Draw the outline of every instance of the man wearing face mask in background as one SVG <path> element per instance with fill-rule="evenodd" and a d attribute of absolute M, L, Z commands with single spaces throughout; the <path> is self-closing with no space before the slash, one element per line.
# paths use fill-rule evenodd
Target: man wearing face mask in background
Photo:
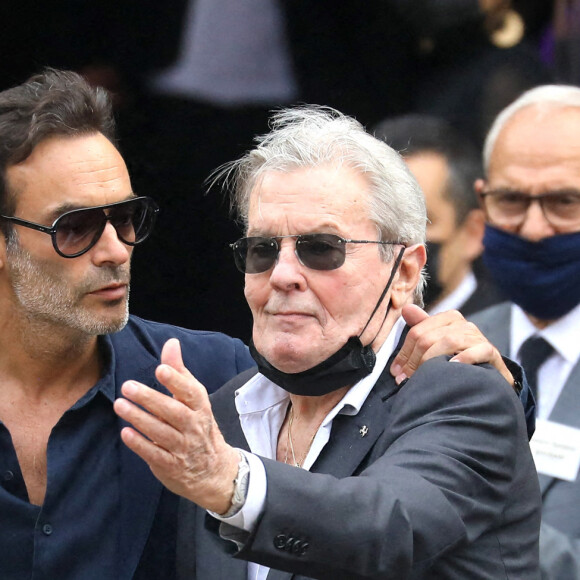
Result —
<path fill-rule="evenodd" d="M 569 580 L 580 578 L 580 483 L 577 478 L 578 438 L 580 423 L 580 87 L 546 85 L 526 92 L 499 115 L 490 129 L 483 152 L 487 179 L 477 181 L 476 186 L 487 220 L 484 241 L 484 262 L 500 287 L 511 300 L 479 313 L 472 319 L 503 354 L 519 360 L 526 370 L 531 386 L 537 388 L 537 430 L 531 444 L 538 442 L 535 456 L 543 498 L 543 520 L 540 539 L 540 561 L 543 578 Z M 562 425 L 573 429 L 562 433 Z M 562 457 L 558 463 L 554 457 Z"/>
<path fill-rule="evenodd" d="M 480 155 L 473 143 L 441 118 L 419 114 L 414 114 L 385 119 L 375 127 L 373 133 L 401 154 L 424 192 L 427 209 L 427 267 L 428 281 L 424 297 L 425 307 L 431 315 L 450 309 L 456 309 L 467 316 L 501 301 L 502 297 L 480 260 L 484 222 L 484 218 L 472 185 L 482 174 Z"/>

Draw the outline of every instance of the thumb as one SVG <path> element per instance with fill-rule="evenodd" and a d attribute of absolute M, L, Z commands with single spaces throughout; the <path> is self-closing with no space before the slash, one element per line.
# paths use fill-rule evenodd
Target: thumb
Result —
<path fill-rule="evenodd" d="M 183 362 L 180 343 L 177 338 L 172 338 L 167 340 L 162 349 L 161 356 L 161 363 L 170 366 L 181 374 L 185 373 L 190 374 Z"/>
<path fill-rule="evenodd" d="M 179 340 L 175 338 L 171 338 L 164 344 L 161 354 L 161 363 L 156 370 L 156 378 L 173 394 L 174 398 L 182 402 L 193 409 L 199 409 L 207 398 L 207 394 L 205 389 L 201 383 L 194 377 L 184 364 Z"/>
<path fill-rule="evenodd" d="M 416 305 L 412 304 L 408 304 L 403 307 L 402 311 L 402 315 L 405 321 L 410 327 L 414 326 L 419 323 L 430 317 L 423 309 Z"/>

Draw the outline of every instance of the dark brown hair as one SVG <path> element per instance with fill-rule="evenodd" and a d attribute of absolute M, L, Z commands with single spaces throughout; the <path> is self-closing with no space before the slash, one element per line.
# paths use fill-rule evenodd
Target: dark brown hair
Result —
<path fill-rule="evenodd" d="M 0 92 L 0 214 L 12 215 L 16 204 L 13 193 L 8 190 L 5 175 L 8 167 L 26 160 L 38 144 L 49 137 L 58 136 L 71 136 L 95 133 L 101 133 L 113 143 L 115 142 L 115 126 L 110 99 L 105 89 L 93 87 L 76 72 L 47 69 L 41 73 L 34 75 L 22 84 L 10 89 Z M 6 236 L 11 232 L 10 223 L 0 219 L 0 224 Z"/>

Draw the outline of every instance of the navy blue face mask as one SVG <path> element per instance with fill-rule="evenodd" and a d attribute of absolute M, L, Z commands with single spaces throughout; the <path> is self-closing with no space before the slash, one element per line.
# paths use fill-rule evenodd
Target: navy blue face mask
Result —
<path fill-rule="evenodd" d="M 256 349 L 252 340 L 249 346 L 251 355 L 256 362 L 260 373 L 285 390 L 293 394 L 305 396 L 322 396 L 345 386 L 354 384 L 372 372 L 376 361 L 376 357 L 371 344 L 363 346 L 360 339 L 381 304 L 389 289 L 403 256 L 405 248 L 403 246 L 394 264 L 388 281 L 374 309 L 361 333 L 357 336 L 350 337 L 346 343 L 336 352 L 325 360 L 313 367 L 304 371 L 296 373 L 286 373 L 276 368 L 263 357 Z M 390 308 L 390 303 L 385 314 L 385 320 Z"/>
<path fill-rule="evenodd" d="M 565 315 L 580 303 L 580 232 L 568 234 L 554 235 L 535 243 L 487 224 L 485 230 L 483 260 L 494 280 L 507 297 L 529 314 L 541 320 L 555 320 Z"/>

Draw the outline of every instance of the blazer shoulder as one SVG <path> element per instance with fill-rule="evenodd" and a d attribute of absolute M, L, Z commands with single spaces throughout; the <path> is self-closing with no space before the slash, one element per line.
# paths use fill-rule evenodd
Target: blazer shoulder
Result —
<path fill-rule="evenodd" d="M 495 323 L 504 322 L 509 319 L 509 315 L 511 311 L 511 302 L 507 301 L 496 304 L 467 316 L 467 319 L 479 326 L 491 323 Z"/>
<path fill-rule="evenodd" d="M 147 364 L 158 364 L 162 347 L 169 338 L 176 338 L 180 341 L 183 359 L 186 366 L 192 373 L 210 392 L 216 389 L 244 370 L 255 365 L 247 348 L 241 340 L 216 332 L 191 330 L 171 325 L 146 320 L 131 315 L 127 324 L 123 330 L 110 336 L 118 365 L 130 367 Z"/>
<path fill-rule="evenodd" d="M 511 386 L 494 367 L 487 365 L 470 365 L 461 363 L 449 362 L 449 357 L 441 356 L 424 362 L 394 399 L 393 405 L 398 407 L 403 406 L 419 411 L 416 417 L 423 417 L 427 414 L 441 414 L 450 412 L 458 416 L 487 418 L 499 428 L 500 426 L 507 432 L 526 431 L 523 408 L 517 395 Z"/>

